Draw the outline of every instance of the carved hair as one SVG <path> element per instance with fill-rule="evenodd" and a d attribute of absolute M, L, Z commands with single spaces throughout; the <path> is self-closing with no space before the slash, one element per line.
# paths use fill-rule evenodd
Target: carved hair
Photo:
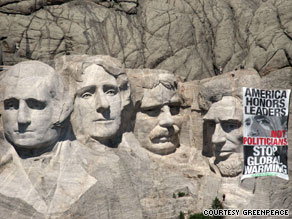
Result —
<path fill-rule="evenodd" d="M 102 67 L 105 71 L 111 75 L 116 78 L 120 90 L 128 89 L 128 80 L 126 74 L 122 65 L 118 60 L 112 57 L 108 56 L 104 56 L 98 55 L 94 56 L 84 55 L 71 55 L 69 56 L 61 56 L 55 60 L 55 66 L 57 71 L 61 73 L 67 83 L 64 84 L 67 85 L 67 89 L 73 89 L 71 92 L 75 93 L 76 89 L 76 82 L 82 82 L 82 76 L 86 68 L 94 64 Z"/>
<path fill-rule="evenodd" d="M 178 88 L 178 80 L 177 76 L 166 70 L 152 69 L 127 69 L 127 73 L 131 84 L 132 92 L 132 99 L 133 103 L 136 108 L 140 108 L 139 107 L 143 98 L 144 89 L 152 89 L 156 87 L 160 84 L 161 84 L 168 89 L 173 90 L 177 90 Z"/>
<path fill-rule="evenodd" d="M 260 77 L 258 73 L 254 70 L 253 71 L 249 70 L 250 71 L 244 70 L 239 71 L 231 72 L 218 76 L 208 79 L 202 80 L 199 93 L 198 98 L 199 107 L 204 111 L 208 111 L 212 104 L 221 100 L 225 96 L 232 96 L 239 100 L 242 104 L 242 87 L 258 87 L 259 85 Z"/>

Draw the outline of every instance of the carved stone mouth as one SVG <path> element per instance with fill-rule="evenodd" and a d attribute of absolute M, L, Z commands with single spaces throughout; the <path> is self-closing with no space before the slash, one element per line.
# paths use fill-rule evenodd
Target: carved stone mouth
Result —
<path fill-rule="evenodd" d="M 153 144 L 154 143 L 162 143 L 171 142 L 173 137 L 172 135 L 170 136 L 160 136 L 156 137 L 151 140 Z"/>
<path fill-rule="evenodd" d="M 161 137 L 160 136 L 159 141 L 162 143 L 170 141 L 170 138 L 169 137 Z"/>
<path fill-rule="evenodd" d="M 21 131 L 17 130 L 13 131 L 18 134 L 22 134 L 31 133 L 35 131 L 29 130 Z"/>
<path fill-rule="evenodd" d="M 112 119 L 96 119 L 98 120 L 93 120 L 93 122 L 102 123 L 112 122 L 114 120 Z"/>

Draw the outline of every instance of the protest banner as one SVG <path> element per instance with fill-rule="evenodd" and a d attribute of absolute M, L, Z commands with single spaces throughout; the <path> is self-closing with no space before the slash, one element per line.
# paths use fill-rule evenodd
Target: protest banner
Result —
<path fill-rule="evenodd" d="M 276 176 L 288 180 L 288 165 L 287 158 L 288 140 L 287 138 L 288 126 L 289 104 L 290 90 L 265 90 L 254 88 L 247 88 L 243 87 L 243 130 L 244 164 L 243 173 L 241 179 L 242 180 L 246 178 L 262 176 Z"/>

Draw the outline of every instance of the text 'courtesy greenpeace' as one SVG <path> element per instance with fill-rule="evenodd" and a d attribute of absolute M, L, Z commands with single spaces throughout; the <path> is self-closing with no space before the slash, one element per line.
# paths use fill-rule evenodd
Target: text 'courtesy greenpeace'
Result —
<path fill-rule="evenodd" d="M 290 90 L 265 90 L 254 88 L 247 88 L 243 87 L 243 110 L 244 116 L 243 121 L 244 135 L 243 133 L 244 155 L 244 167 L 241 179 L 242 180 L 246 178 L 262 176 L 276 176 L 288 180 L 287 152 L 288 144 L 287 134 L 288 124 L 289 104 Z"/>
<path fill-rule="evenodd" d="M 269 217 L 273 216 L 280 217 L 288 217 L 289 215 L 289 209 L 242 209 L 244 210 L 236 209 L 206 209 L 203 211 L 203 215 L 206 216 L 212 216 L 210 217 L 217 216 L 230 216 L 234 217 L 245 216 L 249 217 L 252 216 L 260 216 Z"/>

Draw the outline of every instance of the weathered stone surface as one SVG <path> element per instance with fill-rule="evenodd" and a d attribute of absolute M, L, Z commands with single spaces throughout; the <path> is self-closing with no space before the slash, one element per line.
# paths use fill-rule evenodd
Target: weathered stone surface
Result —
<path fill-rule="evenodd" d="M 292 189 L 291 180 L 287 181 L 285 181 L 278 179 L 272 179 L 270 185 L 266 185 L 267 188 L 271 188 L 269 192 L 271 199 L 271 208 L 284 208 L 292 210 L 292 198 L 291 200 Z M 270 73 L 270 74 L 263 78 L 261 86 L 270 89 L 283 89 L 292 88 L 292 73 L 291 68 L 285 68 L 283 69 L 274 71 Z M 292 120 L 291 115 L 292 111 L 292 107 L 291 103 L 292 99 L 292 95 L 290 97 L 289 121 L 288 124 L 288 168 L 289 178 L 291 179 L 292 175 L 291 169 L 292 163 L 291 157 L 292 155 L 292 149 L 290 145 L 292 144 L 291 138 Z M 276 188 L 278 189 L 271 189 Z"/>
<path fill-rule="evenodd" d="M 107 56 L 89 56 L 85 55 L 81 56 L 75 56 L 61 57 L 56 60 L 56 68 L 67 83 L 67 90 L 74 101 L 74 109 L 71 117 L 71 121 L 74 133 L 78 140 L 84 144 L 94 141 L 101 142 L 109 146 L 115 146 L 116 142 L 115 141 L 121 133 L 120 129 L 122 121 L 122 110 L 129 104 L 130 98 L 130 90 L 128 80 L 125 72 L 118 60 Z"/>
<path fill-rule="evenodd" d="M 44 218 L 47 215 L 57 215 L 67 210 L 84 193 L 97 181 L 85 171 L 81 164 L 81 160 L 77 159 L 79 145 L 68 140 L 68 129 L 63 129 L 66 120 L 69 116 L 72 110 L 72 102 L 64 91 L 63 83 L 61 78 L 52 67 L 38 61 L 25 61 L 14 66 L 4 73 L 1 79 L 1 116 L 5 138 L 5 142 L 1 140 L 1 175 L 0 192 L 4 199 L 17 199 L 27 205 L 29 205 L 36 211 L 20 212 L 16 210 L 15 218 L 24 213 L 41 214 Z M 6 201 L 0 201 L 1 207 L 7 208 Z"/>
<path fill-rule="evenodd" d="M 5 1 L 0 6 L 0 34 L 3 62 L 7 66 L 25 59 L 37 59 L 47 62 L 54 57 L 61 54 L 107 54 L 117 58 L 131 68 L 157 68 L 169 70 L 185 77 L 189 80 L 205 78 L 219 73 L 221 67 L 224 73 L 240 66 L 248 68 L 254 68 L 264 74 L 273 70 L 291 66 L 291 12 L 292 4 L 290 0 L 272 1 L 254 1 L 250 0 L 230 1 L 209 0 L 202 2 L 198 0 L 192 1 L 170 1 L 166 2 L 154 1 L 77 1 Z"/>
<path fill-rule="evenodd" d="M 183 120 L 179 135 L 180 145 L 172 154 L 161 156 L 144 149 L 131 133 L 125 133 L 117 140 L 120 144 L 111 149 L 98 144 L 87 144 L 91 147 L 84 150 L 79 144 L 80 153 L 69 150 L 61 154 L 77 161 L 72 165 L 80 173 L 84 171 L 98 182 L 85 191 L 80 192 L 84 195 L 68 198 L 56 195 L 56 199 L 52 201 L 52 194 L 46 195 L 56 185 L 67 185 L 72 176 L 65 177 L 68 181 L 56 181 L 55 165 L 64 164 L 57 156 L 46 169 L 48 179 L 43 187 L 36 183 L 35 188 L 36 195 L 31 194 L 26 200 L 19 194 L 25 190 L 17 191 L 6 189 L 16 185 L 1 181 L 4 194 L 0 194 L 0 217 L 29 218 L 46 218 L 50 213 L 52 217 L 67 218 L 93 217 L 104 218 L 177 218 L 180 212 L 198 212 L 210 207 L 212 201 L 217 195 L 221 201 L 225 194 L 224 206 L 231 208 L 288 208 L 292 212 L 291 183 L 274 178 L 247 179 L 243 184 L 239 184 L 239 176 L 230 177 L 222 177 L 220 171 L 216 173 L 216 164 L 211 172 L 208 160 L 212 156 L 211 143 L 212 133 L 206 126 L 203 117 L 224 96 L 241 96 L 241 87 L 245 85 L 268 89 L 291 89 L 291 38 L 292 29 L 291 16 L 292 2 L 288 0 L 265 0 L 261 1 L 247 0 L 209 0 L 203 1 L 195 0 L 145 1 L 66 0 L 20 1 L 5 0 L 0 2 L 0 66 L 0 70 L 24 60 L 39 60 L 52 64 L 54 58 L 72 54 L 109 55 L 119 59 L 112 61 L 122 68 L 122 63 L 128 68 L 138 68 L 134 72 L 154 71 L 158 76 L 163 70 L 145 70 L 145 68 L 164 69 L 186 79 L 185 83 L 178 79 Z M 2 167 L 12 168 L 11 163 L 20 161 L 15 153 L 0 146 L 1 174 L 6 174 Z M 121 130 L 130 131 L 135 122 L 129 113 L 132 112 L 129 106 L 123 114 Z M 43 198 L 44 206 L 51 203 L 58 206 L 56 215 L 53 211 L 32 204 L 37 197 Z M 42 169 L 36 168 L 31 175 L 33 182 L 42 173 Z M 143 97 L 144 92 L 138 92 L 132 95 L 133 100 Z M 290 120 L 288 138 L 291 146 L 291 124 Z M 137 77 L 130 86 L 136 86 L 141 78 Z M 65 169 L 61 175 L 69 172 L 76 176 L 75 171 Z M 7 143 L 4 137 L 0 135 L 1 146 Z M 27 173 L 19 175 L 24 184 Z M 67 148 L 72 144 L 77 144 L 73 136 Z M 66 82 L 65 86 L 71 86 L 76 82 Z M 20 164 L 20 170 L 30 165 Z M 288 157 L 292 157 L 292 152 L 289 146 Z M 178 197 L 179 192 L 185 193 L 185 197 Z M 288 158 L 289 168 L 292 164 L 292 160 Z M 76 160 L 77 154 L 85 154 Z M 2 129 L 2 116 L 1 114 L 0 133 Z M 31 162 L 37 166 L 41 161 Z M 108 58 L 105 62 L 111 62 L 112 58 Z M 242 70 L 232 72 L 233 68 Z M 288 172 L 291 178 L 291 167 Z"/>
<path fill-rule="evenodd" d="M 242 70 L 229 72 L 225 74 L 210 78 L 206 79 L 200 81 L 200 92 L 198 96 L 199 107 L 206 111 L 211 107 L 212 103 L 216 102 L 222 99 L 223 96 L 233 96 L 242 99 L 242 87 L 247 86 L 254 87 L 258 87 L 260 84 L 260 77 L 257 72 L 253 69 L 248 69 L 246 70 Z"/>
<path fill-rule="evenodd" d="M 58 4 L 64 3 L 72 0 L 2 0 L 0 4 L 0 12 L 6 13 L 9 14 L 30 14 L 44 7 L 44 6 Z"/>
<path fill-rule="evenodd" d="M 93 215 L 98 215 L 103 218 L 139 218 L 142 214 L 144 218 L 154 218 L 161 219 L 176 218 L 180 211 L 195 211 L 189 206 L 194 206 L 197 199 L 196 195 L 198 187 L 197 182 L 191 179 L 197 179 L 203 175 L 204 167 L 200 166 L 192 167 L 192 162 L 199 153 L 195 148 L 191 149 L 185 140 L 186 145 L 179 144 L 178 132 L 176 132 L 173 140 L 171 132 L 173 125 L 169 120 L 175 119 L 170 115 L 170 108 L 175 104 L 176 111 L 174 117 L 178 117 L 180 100 L 178 92 L 178 83 L 175 76 L 169 72 L 164 70 L 136 69 L 127 69 L 132 89 L 132 99 L 135 106 L 142 102 L 143 108 L 155 107 L 160 111 L 161 107 L 166 106 L 166 112 L 160 112 L 163 118 L 152 118 L 153 127 L 149 125 L 146 120 L 140 119 L 135 125 L 138 136 L 142 131 L 138 127 L 148 127 L 142 137 L 138 137 L 139 143 L 132 133 L 124 133 L 119 143 L 118 128 L 110 135 L 105 135 L 111 132 L 108 125 L 103 127 L 94 118 L 101 116 L 106 120 L 111 120 L 111 115 L 122 116 L 115 107 L 119 107 L 121 111 L 125 105 L 120 100 L 111 98 L 120 96 L 122 100 L 123 93 L 127 92 L 126 79 L 122 77 L 124 73 L 122 66 L 116 59 L 106 56 L 82 56 L 74 55 L 61 57 L 56 60 L 55 66 L 62 75 L 67 84 L 66 89 L 74 99 L 74 110 L 71 116 L 71 122 L 78 141 L 82 142 L 83 146 L 87 148 L 82 154 L 88 164 L 86 168 L 97 180 L 96 184 L 99 188 L 94 186 L 64 214 L 64 218 Z M 168 125 L 164 127 L 163 132 L 169 132 L 166 137 L 167 141 L 161 145 L 171 145 L 161 152 L 157 154 L 156 144 L 150 145 L 151 151 L 143 144 L 154 129 L 157 131 L 158 123 L 165 119 Z M 106 158 L 106 166 L 111 169 L 106 170 L 98 161 L 100 156 Z M 98 191 L 109 191 L 108 198 L 98 195 Z M 119 206 L 113 205 L 110 197 L 119 200 Z M 112 185 L 103 184 L 104 180 L 117 182 Z M 108 93 L 108 88 L 117 88 L 114 94 Z M 123 216 L 117 215 L 114 211 L 124 211 Z M 161 155 L 173 153 L 173 156 L 160 157 Z M 119 197 L 121 189 L 124 191 L 123 197 Z M 128 120 L 122 119 L 127 125 L 131 124 Z M 102 198 L 109 199 L 109 206 Z M 157 88 L 162 92 L 150 92 Z M 106 171 L 110 175 L 108 180 L 107 175 L 103 176 Z M 94 74 L 102 74 L 96 79 Z M 104 140 L 107 139 L 112 140 L 110 144 Z M 184 197 L 178 197 L 178 193 L 182 193 Z M 95 205 L 105 206 L 101 209 Z M 87 101 L 82 103 L 81 98 Z M 89 101 L 92 96 L 94 101 Z M 80 122 L 77 118 L 83 118 Z M 102 144 L 109 146 L 105 148 Z M 92 77 L 87 77 L 89 73 Z M 161 138 L 163 133 L 160 131 Z"/>
<path fill-rule="evenodd" d="M 136 188 L 133 184 L 132 175 L 127 164 L 131 163 L 131 159 L 135 159 L 133 153 L 128 153 L 129 159 L 125 160 L 118 152 L 123 146 L 113 149 L 100 144 L 97 144 L 90 147 L 83 146 L 82 153 L 84 168 L 97 180 L 95 185 L 91 187 L 88 191 L 81 196 L 78 201 L 72 204 L 71 208 L 64 213 L 60 218 L 92 218 L 101 218 L 105 219 L 110 218 L 143 218 L 142 210 Z M 124 136 L 121 143 L 127 142 L 128 136 Z M 137 168 L 141 173 L 141 166 L 139 166 L 135 163 L 137 165 L 130 168 Z M 145 158 L 145 164 L 141 165 L 146 165 L 147 160 Z"/>
<path fill-rule="evenodd" d="M 128 70 L 128 76 L 132 85 L 133 103 L 135 107 L 135 115 L 136 115 L 134 127 L 134 133 L 141 144 L 144 147 L 155 154 L 166 155 L 174 153 L 179 145 L 179 135 L 183 119 L 180 111 L 181 99 L 178 92 L 178 82 L 175 76 L 169 72 L 146 69 L 142 69 L 137 71 L 133 70 L 132 71 Z"/>
<path fill-rule="evenodd" d="M 195 210 L 189 206 L 194 206 L 197 201 L 198 184 L 196 180 L 201 173 L 199 168 L 191 168 L 190 162 L 197 155 L 193 152 L 188 154 L 190 147 L 181 145 L 174 154 L 163 156 L 154 154 L 142 147 L 132 133 L 127 135 L 126 141 L 123 141 L 119 147 L 117 152 L 123 161 L 131 178 L 140 201 L 143 211 L 143 218 L 166 218 L 176 218 L 180 211 L 188 212 Z M 181 196 L 178 196 L 178 193 L 185 193 Z"/>
<path fill-rule="evenodd" d="M 183 101 L 187 102 L 187 95 L 184 96 L 178 93 L 183 85 L 179 78 L 175 79 L 175 76 L 168 71 L 163 70 L 143 69 L 127 69 L 127 72 L 132 90 L 132 99 L 135 113 L 133 114 L 136 118 L 131 117 L 134 122 L 134 134 L 140 142 L 142 150 L 140 153 L 144 151 L 150 161 L 151 166 L 150 170 L 145 168 L 141 171 L 148 175 L 148 182 L 152 182 L 152 187 L 149 188 L 147 192 L 141 195 L 140 201 L 145 213 L 144 214 L 145 218 L 176 218 L 181 212 L 193 212 L 197 210 L 198 195 L 199 183 L 199 179 L 204 175 L 204 171 L 208 171 L 208 167 L 200 155 L 200 151 L 190 145 L 191 140 L 190 118 L 188 114 L 183 109 L 179 110 L 174 108 L 178 107 Z M 152 141 L 154 135 L 158 135 L 161 141 Z M 194 166 L 193 162 L 199 162 L 203 164 Z M 179 135 L 179 144 L 175 141 Z"/>
<path fill-rule="evenodd" d="M 193 126 L 200 121 L 201 116 L 199 116 L 195 113 L 199 112 L 203 113 L 205 121 L 201 129 L 203 132 L 201 136 L 197 135 L 197 141 L 203 138 L 203 142 L 196 147 L 200 148 L 203 144 L 202 152 L 204 156 L 213 157 L 212 149 L 208 145 L 219 143 L 216 138 L 225 136 L 223 130 L 219 131 L 220 128 L 212 129 L 206 127 L 206 120 L 210 121 L 210 117 L 218 117 L 229 114 L 228 116 L 239 114 L 242 109 L 241 103 L 234 104 L 223 104 L 221 110 L 219 108 L 212 112 L 215 105 L 229 96 L 236 97 L 239 101 L 242 97 L 242 87 L 257 87 L 265 89 L 284 89 L 291 88 L 291 68 L 284 69 L 272 72 L 261 78 L 257 72 L 253 70 L 243 70 L 230 72 L 211 78 L 199 81 L 199 87 L 200 89 L 198 103 L 199 109 L 195 104 L 192 108 Z M 225 200 L 222 204 L 228 208 L 275 208 L 285 204 L 286 208 L 291 209 L 291 203 L 288 198 L 291 188 L 285 181 L 272 178 L 264 178 L 243 180 L 243 184 L 239 182 L 240 176 L 236 177 L 225 177 L 221 178 L 217 175 L 213 177 L 214 189 L 217 185 L 216 195 L 220 198 L 224 193 Z M 215 158 L 211 159 L 210 167 L 218 174 L 222 175 L 220 168 L 226 167 L 227 173 L 231 164 L 220 166 L 220 162 L 215 165 L 213 162 Z M 206 180 L 208 175 L 212 177 L 212 174 L 205 172 L 201 182 L 202 187 L 207 184 Z M 239 107 L 234 111 L 238 113 L 227 113 L 229 107 Z M 196 81 L 188 82 L 189 83 L 198 84 Z M 210 190 L 210 194 L 214 194 L 214 190 Z M 229 134 L 224 137 L 228 139 Z M 285 198 L 280 197 L 282 194 Z M 273 187 L 269 186 L 273 183 Z M 233 143 L 235 142 L 233 138 Z"/>

